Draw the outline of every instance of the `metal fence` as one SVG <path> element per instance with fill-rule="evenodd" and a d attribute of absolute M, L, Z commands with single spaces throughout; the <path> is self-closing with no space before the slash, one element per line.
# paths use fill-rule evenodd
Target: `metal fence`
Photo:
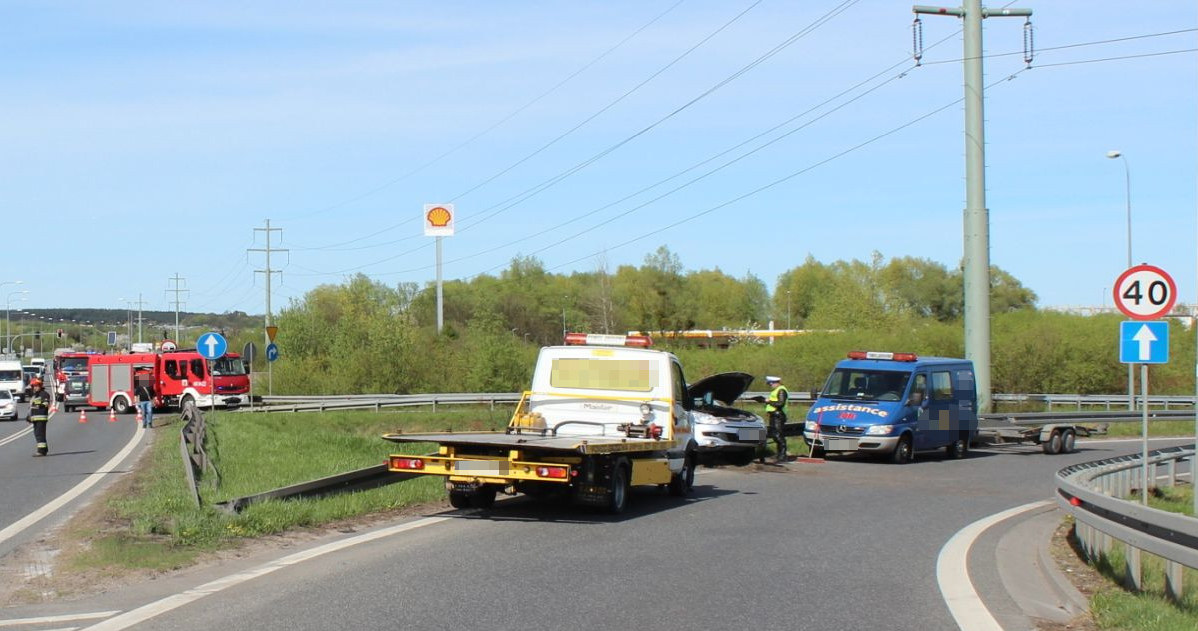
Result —
<path fill-rule="evenodd" d="M 181 419 L 184 423 L 180 436 L 180 447 L 185 473 L 196 507 L 201 506 L 201 500 L 199 492 L 199 485 L 203 475 L 206 471 L 210 471 L 219 483 L 219 474 L 206 453 L 204 445 L 207 429 L 203 412 L 193 402 L 189 401 L 182 408 Z"/>
<path fill-rule="evenodd" d="M 1057 472 L 1057 492 L 1059 506 L 1075 518 L 1075 531 L 1083 551 L 1090 560 L 1097 560 L 1110 553 L 1116 540 L 1123 544 L 1126 559 L 1125 576 L 1128 587 L 1138 591 L 1143 589 L 1142 551 L 1165 559 L 1166 590 L 1170 597 L 1179 599 L 1183 591 L 1183 566 L 1198 569 L 1198 518 L 1152 508 L 1125 499 L 1134 491 L 1138 493 L 1151 492 L 1141 488 L 1142 457 L 1138 454 L 1073 465 Z M 1193 485 L 1195 447 L 1166 448 L 1150 452 L 1148 459 L 1150 486 L 1174 486 L 1179 476 L 1177 463 L 1189 460 L 1189 469 L 1185 474 Z"/>

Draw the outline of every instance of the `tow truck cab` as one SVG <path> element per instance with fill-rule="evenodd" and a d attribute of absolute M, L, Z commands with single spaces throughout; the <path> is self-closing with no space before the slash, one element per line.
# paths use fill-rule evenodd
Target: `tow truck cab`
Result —
<path fill-rule="evenodd" d="M 828 452 L 856 452 L 882 455 L 899 464 L 911 461 L 914 452 L 944 448 L 950 457 L 963 458 L 978 431 L 977 400 L 973 365 L 970 360 L 938 357 L 920 357 L 912 353 L 852 351 L 847 358 L 837 363 L 807 415 L 803 436 L 815 456 Z"/>

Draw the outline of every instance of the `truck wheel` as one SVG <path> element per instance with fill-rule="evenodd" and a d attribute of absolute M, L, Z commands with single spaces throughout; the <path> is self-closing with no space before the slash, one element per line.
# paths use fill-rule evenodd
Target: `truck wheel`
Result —
<path fill-rule="evenodd" d="M 1062 435 L 1062 453 L 1072 453 L 1075 449 L 1076 432 L 1072 429 L 1066 429 Z"/>
<path fill-rule="evenodd" d="M 961 459 L 966 456 L 968 449 L 968 442 L 964 437 L 960 437 L 952 443 L 946 446 L 946 453 L 949 458 L 954 459 Z"/>
<path fill-rule="evenodd" d="M 1048 441 L 1043 442 L 1042 447 L 1043 453 L 1050 455 L 1058 454 L 1061 452 L 1062 442 L 1061 432 L 1058 430 L 1053 430 Z"/>
<path fill-rule="evenodd" d="M 483 486 L 470 495 L 470 506 L 477 509 L 488 509 L 492 507 L 496 498 L 496 488 L 489 486 Z"/>
<path fill-rule="evenodd" d="M 629 487 L 629 482 L 627 469 L 627 465 L 622 462 L 616 465 L 611 477 L 609 491 L 609 497 L 607 507 L 608 512 L 612 514 L 620 514 L 624 512 L 627 506 Z"/>
<path fill-rule="evenodd" d="M 454 508 L 460 509 L 471 508 L 471 497 L 472 493 L 468 492 L 450 491 L 449 494 L 449 501 Z"/>
<path fill-rule="evenodd" d="M 910 436 L 902 436 L 890 456 L 890 461 L 894 464 L 905 464 L 911 461 L 912 457 L 912 446 Z"/>
<path fill-rule="evenodd" d="M 685 457 L 682 471 L 678 474 L 672 476 L 669 486 L 669 493 L 673 496 L 684 496 L 690 491 L 693 486 L 696 465 L 694 455 L 688 451 Z"/>
<path fill-rule="evenodd" d="M 810 457 L 815 458 L 826 458 L 826 452 L 823 447 L 815 446 L 810 447 Z"/>
<path fill-rule="evenodd" d="M 130 408 L 130 404 L 128 400 L 122 396 L 119 396 L 114 399 L 112 404 L 113 412 L 117 414 L 124 414 L 128 412 Z"/>

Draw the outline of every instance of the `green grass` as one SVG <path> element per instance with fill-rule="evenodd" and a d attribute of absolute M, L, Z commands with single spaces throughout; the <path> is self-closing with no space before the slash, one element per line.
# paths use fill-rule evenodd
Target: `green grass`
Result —
<path fill-rule="evenodd" d="M 1195 433 L 1195 424 L 1194 419 L 1188 420 L 1149 420 L 1148 426 L 1149 436 L 1170 436 L 1193 437 Z M 1111 437 L 1134 437 L 1142 435 L 1142 422 L 1118 422 L 1109 424 L 1107 434 Z M 1094 424 L 1087 423 L 1090 427 Z"/>
<path fill-rule="evenodd" d="M 130 569 L 165 570 L 189 565 L 200 554 L 238 545 L 245 539 L 443 499 L 443 481 L 430 476 L 363 491 L 299 500 L 271 500 L 246 507 L 240 514 L 229 515 L 213 507 L 214 503 L 382 463 L 389 453 L 428 453 L 431 444 L 395 444 L 379 438 L 386 432 L 501 430 L 510 416 L 511 407 L 470 406 L 432 411 L 293 413 L 270 414 L 220 413 L 209 417 L 207 450 L 222 477 L 218 486 L 215 476 L 206 472 L 199 487 L 204 506 L 196 507 L 190 495 L 180 458 L 178 417 L 155 417 L 167 422 L 157 428 L 154 444 L 124 488 L 107 499 L 98 518 L 93 516 L 71 526 L 75 536 L 90 542 L 82 552 L 67 560 L 73 568 L 103 572 Z"/>

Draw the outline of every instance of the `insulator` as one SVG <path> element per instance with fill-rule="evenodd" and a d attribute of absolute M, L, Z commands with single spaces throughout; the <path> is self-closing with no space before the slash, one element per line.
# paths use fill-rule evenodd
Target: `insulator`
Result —
<path fill-rule="evenodd" d="M 913 56 L 917 66 L 921 66 L 921 61 L 923 54 L 923 46 L 922 23 L 920 18 L 916 17 L 912 25 L 913 49 Z"/>
<path fill-rule="evenodd" d="M 1030 68 L 1034 55 L 1034 32 L 1032 24 L 1029 19 L 1025 23 L 1023 30 L 1024 52 L 1024 60 L 1027 68 Z"/>

